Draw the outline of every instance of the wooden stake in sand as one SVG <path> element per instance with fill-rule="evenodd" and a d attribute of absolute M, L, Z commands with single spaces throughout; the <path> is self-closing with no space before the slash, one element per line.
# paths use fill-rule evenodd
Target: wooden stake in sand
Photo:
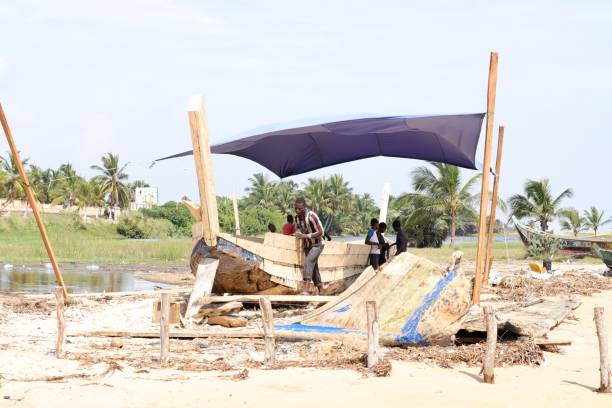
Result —
<path fill-rule="evenodd" d="M 369 368 L 375 365 L 380 361 L 379 342 L 379 322 L 377 306 L 375 301 L 366 301 L 367 324 L 368 332 L 368 346 L 367 367 Z"/>
<path fill-rule="evenodd" d="M 487 329 L 487 336 L 486 349 L 483 361 L 483 368 L 482 370 L 484 378 L 484 382 L 490 384 L 494 384 L 494 375 L 495 357 L 497 337 L 497 325 L 494 312 L 492 306 L 488 305 L 483 307 L 484 316 Z"/>
<path fill-rule="evenodd" d="M 487 239 L 487 262 L 483 278 L 483 282 L 485 285 L 489 285 L 490 273 L 493 260 L 492 253 L 492 249 L 496 211 L 498 196 L 499 185 L 502 153 L 504 133 L 504 126 L 499 126 L 498 135 L 497 152 L 495 168 L 494 183 L 489 224 Z"/>
<path fill-rule="evenodd" d="M 594 315 L 599 343 L 600 359 L 600 387 L 597 392 L 606 393 L 612 393 L 612 373 L 610 367 L 608 348 L 608 340 L 607 333 L 604 322 L 604 308 L 599 306 L 594 308 Z"/>
<path fill-rule="evenodd" d="M 487 96 L 487 107 L 486 128 L 483 165 L 481 194 L 480 207 L 480 216 L 478 234 L 478 244 L 476 262 L 475 277 L 473 295 L 473 304 L 480 304 L 480 293 L 486 251 L 486 220 L 488 209 L 488 199 L 489 183 L 490 165 L 491 147 L 493 131 L 496 90 L 498 59 L 498 52 L 491 52 Z"/>
<path fill-rule="evenodd" d="M 60 359 L 63 352 L 63 347 L 65 339 L 64 333 L 65 331 L 64 306 L 64 289 L 61 287 L 55 287 L 56 309 L 58 325 L 58 329 L 55 356 Z"/>
<path fill-rule="evenodd" d="M 68 299 L 68 293 L 64 284 L 63 278 L 53 250 L 50 243 L 44 223 L 40 214 L 34 194 L 26 173 L 24 169 L 17 149 L 9 127 L 8 122 L 1 104 L 0 105 L 0 120 L 14 160 L 18 170 L 21 179 L 25 187 L 26 196 L 33 213 L 47 253 L 51 262 L 57 282 L 61 287 L 63 291 L 64 298 Z"/>
<path fill-rule="evenodd" d="M 170 303 L 170 295 L 167 293 L 163 293 L 161 296 L 160 321 L 160 363 L 168 363 L 169 343 L 169 325 Z"/>
<path fill-rule="evenodd" d="M 264 364 L 269 365 L 275 364 L 275 340 L 273 328 L 273 313 L 270 300 L 268 297 L 261 297 L 259 301 L 263 324 L 265 344 L 265 349 Z"/>

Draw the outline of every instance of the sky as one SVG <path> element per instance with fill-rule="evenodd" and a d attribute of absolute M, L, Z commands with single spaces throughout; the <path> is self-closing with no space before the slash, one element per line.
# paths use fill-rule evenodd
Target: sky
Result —
<path fill-rule="evenodd" d="M 550 178 L 555 195 L 570 186 L 576 195 L 565 203 L 582 210 L 594 205 L 612 216 L 612 189 L 607 188 L 612 148 L 608 123 L 612 113 L 612 3 L 604 1 L 287 1 L 227 1 L 113 0 L 101 1 L 65 0 L 0 0 L 0 97 L 21 154 L 45 169 L 69 162 L 83 175 L 94 176 L 91 166 L 106 152 L 116 153 L 127 163 L 131 180 L 142 178 L 158 188 L 161 202 L 199 196 L 192 156 L 150 165 L 151 160 L 192 148 L 186 113 L 190 95 L 205 95 L 211 144 L 259 126 L 305 118 L 370 113 L 385 115 L 417 115 L 485 112 L 489 52 L 499 51 L 499 66 L 495 126 L 506 125 L 500 189 L 502 199 L 521 191 L 526 179 Z M 410 190 L 410 171 L 425 163 L 407 159 L 373 158 L 331 167 L 290 178 L 301 183 L 307 179 L 341 172 L 357 192 L 380 196 L 384 181 L 390 181 L 393 196 Z M 252 174 L 260 171 L 278 178 L 261 166 L 242 158 L 215 154 L 213 159 L 217 193 L 229 196 L 234 187 L 242 196 Z M 0 139 L 2 155 L 9 147 Z M 482 160 L 483 131 L 478 156 Z"/>

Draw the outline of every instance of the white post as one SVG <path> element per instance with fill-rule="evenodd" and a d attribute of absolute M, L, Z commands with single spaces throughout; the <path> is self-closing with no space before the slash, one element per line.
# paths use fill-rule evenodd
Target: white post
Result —
<path fill-rule="evenodd" d="M 383 188 L 380 204 L 380 207 L 379 222 L 386 222 L 388 206 L 389 201 L 390 189 L 390 184 L 389 182 L 385 182 Z"/>

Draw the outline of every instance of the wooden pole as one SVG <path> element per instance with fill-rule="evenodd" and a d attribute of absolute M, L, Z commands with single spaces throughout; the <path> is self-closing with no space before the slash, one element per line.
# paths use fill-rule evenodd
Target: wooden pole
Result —
<path fill-rule="evenodd" d="M 487 96 L 487 107 L 486 128 L 483 165 L 481 194 L 479 227 L 478 232 L 478 243 L 474 287 L 472 300 L 474 304 L 480 304 L 480 292 L 482 281 L 482 276 L 485 253 L 486 220 L 488 204 L 488 196 L 490 165 L 491 148 L 494 120 L 498 59 L 498 53 L 493 51 L 490 55 L 490 61 L 488 85 Z"/>
<path fill-rule="evenodd" d="M 167 293 L 163 293 L 161 295 L 160 322 L 160 363 L 168 363 L 169 345 L 169 326 L 170 304 L 170 295 Z"/>
<path fill-rule="evenodd" d="M 607 333 L 604 322 L 604 308 L 599 306 L 594 308 L 594 318 L 596 326 L 599 344 L 600 358 L 600 386 L 597 392 L 606 393 L 612 393 L 612 372 L 610 366 L 608 348 L 608 340 Z"/>
<path fill-rule="evenodd" d="M 259 302 L 262 318 L 265 343 L 265 349 L 264 364 L 269 365 L 275 364 L 275 340 L 273 328 L 273 314 L 270 299 L 267 297 L 261 297 Z"/>
<path fill-rule="evenodd" d="M 56 287 L 55 290 L 56 306 L 56 310 L 58 325 L 58 329 L 56 347 L 56 358 L 61 358 L 63 351 L 65 326 L 64 311 L 64 289 L 61 287 Z"/>
<path fill-rule="evenodd" d="M 387 215 L 388 211 L 388 207 L 390 191 L 390 184 L 389 182 L 385 182 L 383 186 L 383 190 L 382 192 L 380 205 L 379 222 L 386 222 Z"/>
<path fill-rule="evenodd" d="M 483 307 L 484 317 L 487 330 L 487 338 L 485 354 L 483 360 L 483 370 L 484 382 L 490 384 L 494 384 L 494 373 L 495 359 L 497 336 L 497 325 L 494 312 L 492 306 L 488 305 Z"/>
<path fill-rule="evenodd" d="M 233 206 L 235 225 L 235 235 L 237 236 L 241 235 L 240 232 L 240 227 L 239 212 L 238 208 L 237 197 L 235 189 L 234 189 L 232 193 Z"/>
<path fill-rule="evenodd" d="M 61 286 L 65 299 L 68 299 L 68 293 L 64 283 L 62 275 L 53 250 L 50 243 L 45 226 L 41 217 L 33 191 L 23 166 L 11 132 L 9 127 L 8 122 L 1 104 L 0 105 L 0 120 L 14 160 L 16 164 L 19 174 L 24 185 L 28 202 L 32 210 L 34 216 L 46 250 L 52 264 L 57 283 Z"/>
<path fill-rule="evenodd" d="M 498 196 L 500 174 L 502 154 L 504 131 L 504 125 L 499 126 L 498 133 L 497 154 L 496 158 L 494 182 L 492 197 L 491 209 L 487 239 L 487 259 L 485 272 L 483 278 L 484 285 L 489 285 L 489 277 L 492 264 L 492 249 L 496 211 Z"/>
<path fill-rule="evenodd" d="M 380 361 L 379 342 L 379 322 L 377 306 L 375 301 L 366 301 L 367 324 L 368 332 L 368 346 L 367 367 L 369 368 L 375 365 Z"/>
<path fill-rule="evenodd" d="M 207 245 L 212 246 L 216 246 L 217 238 L 219 231 L 219 226 L 213 168 L 209 142 L 207 118 L 203 96 L 194 96 L 190 98 L 188 112 L 189 123 L 191 132 L 193 151 L 198 182 L 203 228 L 202 235 Z"/>

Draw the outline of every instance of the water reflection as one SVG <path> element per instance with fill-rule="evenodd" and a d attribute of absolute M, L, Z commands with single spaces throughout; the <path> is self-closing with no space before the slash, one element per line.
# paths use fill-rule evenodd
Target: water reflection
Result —
<path fill-rule="evenodd" d="M 88 270 L 84 269 L 62 269 L 62 273 L 66 287 L 70 293 L 109 292 L 152 290 L 158 287 L 170 287 L 170 285 L 155 283 L 135 278 L 133 273 L 124 271 Z M 0 292 L 9 293 L 13 292 L 32 293 L 52 293 L 56 285 L 55 276 L 52 269 L 26 268 L 16 266 L 11 270 L 0 269 Z"/>

